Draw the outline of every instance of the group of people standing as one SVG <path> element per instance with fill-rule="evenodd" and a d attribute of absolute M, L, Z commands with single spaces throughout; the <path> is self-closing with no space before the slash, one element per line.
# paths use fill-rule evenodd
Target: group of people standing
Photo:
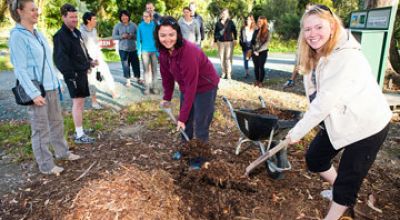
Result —
<path fill-rule="evenodd" d="M 271 31 L 269 30 L 268 19 L 264 16 L 259 16 L 256 23 L 253 15 L 251 14 L 244 18 L 243 25 L 240 31 L 239 43 L 242 49 L 245 74 L 245 78 L 250 77 L 249 68 L 249 60 L 252 59 L 254 66 L 255 86 L 262 87 L 265 76 L 265 65 L 268 55 L 269 45 L 271 38 Z M 216 42 L 218 46 L 218 51 L 221 62 L 222 73 L 221 78 L 232 79 L 232 61 L 234 48 L 237 38 L 237 32 L 235 24 L 230 18 L 228 9 L 222 10 L 220 18 L 215 26 L 214 37 L 214 42 Z"/>
<path fill-rule="evenodd" d="M 298 66 L 304 76 L 304 84 L 309 106 L 303 117 L 285 137 L 294 145 L 314 127 L 320 127 L 319 132 L 308 147 L 306 155 L 306 163 L 309 170 L 318 173 L 333 186 L 330 192 L 332 201 L 325 219 L 339 219 L 347 208 L 354 206 L 360 187 L 388 133 L 391 111 L 380 89 L 372 75 L 370 66 L 360 49 L 360 45 L 349 32 L 344 29 L 339 18 L 327 7 L 322 5 L 315 5 L 306 10 L 301 20 L 301 30 L 299 39 Z M 48 174 L 58 174 L 64 170 L 55 164 L 49 146 L 53 145 L 56 159 L 77 160 L 81 157 L 69 151 L 64 135 L 63 119 L 60 106 L 61 84 L 54 67 L 53 62 L 63 75 L 73 103 L 72 112 L 76 134 L 74 139 L 76 143 L 94 143 L 94 138 L 88 136 L 82 125 L 82 117 L 84 98 L 90 95 L 88 77 L 95 68 L 104 68 L 98 50 L 91 50 L 91 40 L 96 34 L 91 23 L 93 19 L 93 14 L 85 14 L 82 32 L 76 29 L 78 21 L 76 8 L 69 4 L 61 6 L 62 26 L 53 37 L 54 45 L 54 52 L 52 52 L 46 39 L 34 26 L 38 20 L 38 9 L 33 0 L 14 1 L 9 5 L 12 18 L 18 23 L 11 31 L 9 44 L 11 59 L 16 77 L 35 104 L 28 107 L 32 132 L 32 148 L 41 173 Z M 186 15 L 188 8 L 184 8 L 184 17 L 178 21 L 172 17 L 162 17 L 148 9 L 143 14 L 143 20 L 138 27 L 130 22 L 129 13 L 123 10 L 120 14 L 120 23 L 114 29 L 113 37 L 120 39 L 119 51 L 124 69 L 124 76 L 130 81 L 130 66 L 138 63 L 138 54 L 142 57 L 145 72 L 155 71 L 159 60 L 164 94 L 160 104 L 165 107 L 170 107 L 176 82 L 179 86 L 180 94 L 180 110 L 177 123 L 177 129 L 186 131 L 190 139 L 195 138 L 207 143 L 209 136 L 209 129 L 215 109 L 215 101 L 220 79 L 212 63 L 200 48 L 202 36 L 201 25 Z M 264 74 L 263 66 L 268 54 L 268 44 L 270 37 L 267 19 L 261 15 L 258 19 L 256 28 L 254 17 L 248 16 L 241 32 L 240 43 L 242 47 L 245 61 L 251 56 L 255 65 L 256 85 L 261 87 Z M 223 76 L 231 79 L 231 60 L 234 42 L 236 38 L 236 29 L 229 17 L 228 10 L 224 10 L 216 26 L 215 40 L 218 44 L 221 60 L 223 64 Z M 31 81 L 43 79 L 42 83 L 46 93 L 45 98 Z M 145 77 L 145 91 L 156 93 L 154 84 Z M 332 160 L 341 151 L 341 156 L 338 169 L 333 168 Z M 140 80 L 138 68 L 133 68 L 136 80 Z M 116 92 L 110 83 L 109 88 L 111 92 Z M 152 41 L 146 41 L 152 36 Z"/>

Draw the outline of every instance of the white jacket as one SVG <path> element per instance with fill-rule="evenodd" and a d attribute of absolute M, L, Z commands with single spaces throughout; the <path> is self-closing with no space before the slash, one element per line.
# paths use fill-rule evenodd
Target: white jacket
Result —
<path fill-rule="evenodd" d="M 372 73 L 369 63 L 362 53 L 360 45 L 351 34 L 342 29 L 342 35 L 337 46 L 329 56 L 321 58 L 316 68 L 316 85 L 317 95 L 315 99 L 310 103 L 309 108 L 302 119 L 289 132 L 289 137 L 294 141 L 300 140 L 313 128 L 323 121 L 324 121 L 329 138 L 334 148 L 339 149 L 377 133 L 383 129 L 389 122 L 392 116 L 392 113 L 386 100 Z M 314 89 L 311 79 L 311 73 L 304 75 L 304 84 L 307 98 Z"/>

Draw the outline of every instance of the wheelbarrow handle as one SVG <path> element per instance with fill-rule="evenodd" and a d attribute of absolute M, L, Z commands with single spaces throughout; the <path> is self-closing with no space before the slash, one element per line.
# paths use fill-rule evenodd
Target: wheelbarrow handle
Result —
<path fill-rule="evenodd" d="M 177 123 L 177 121 L 175 117 L 172 112 L 171 108 L 165 108 L 161 105 L 160 104 L 160 108 L 166 113 L 175 124 Z M 190 141 L 189 137 L 188 136 L 185 131 L 181 128 L 179 130 L 180 132 L 183 136 L 186 141 Z"/>
<path fill-rule="evenodd" d="M 286 140 L 281 141 L 278 145 L 271 149 L 254 161 L 248 166 L 246 167 L 245 176 L 248 176 L 251 171 L 256 167 L 274 155 L 281 150 L 289 145 L 289 139 L 284 139 Z"/>

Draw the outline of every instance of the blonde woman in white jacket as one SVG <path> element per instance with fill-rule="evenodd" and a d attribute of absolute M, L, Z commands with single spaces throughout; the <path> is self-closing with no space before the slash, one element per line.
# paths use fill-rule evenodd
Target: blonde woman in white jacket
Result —
<path fill-rule="evenodd" d="M 327 7 L 323 5 L 315 5 L 303 15 L 301 22 L 301 30 L 299 39 L 300 63 L 301 71 L 304 75 L 304 82 L 306 94 L 310 101 L 309 107 L 304 116 L 288 134 L 287 137 L 292 145 L 301 139 L 313 128 L 319 125 L 321 129 L 309 146 L 306 156 L 306 162 L 309 170 L 318 173 L 332 185 L 333 200 L 325 219 L 339 219 L 347 208 L 354 206 L 362 182 L 373 163 L 379 150 L 387 135 L 389 122 L 392 114 L 379 86 L 373 76 L 369 63 L 363 55 L 359 43 L 343 27 L 339 18 Z M 332 159 L 342 150 L 342 154 L 337 171 L 332 165 Z"/>

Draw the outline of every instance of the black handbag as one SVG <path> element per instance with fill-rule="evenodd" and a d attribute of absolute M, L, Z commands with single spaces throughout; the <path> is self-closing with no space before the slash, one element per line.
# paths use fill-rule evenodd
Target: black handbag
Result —
<path fill-rule="evenodd" d="M 12 87 L 12 91 L 15 97 L 16 103 L 20 105 L 33 105 L 34 103 L 30 96 L 28 96 L 24 89 L 21 85 L 17 79 L 16 85 L 13 89 Z M 44 87 L 40 82 L 36 80 L 32 80 L 32 82 L 36 88 L 40 90 L 42 98 L 43 97 L 45 97 L 46 93 Z"/>
<path fill-rule="evenodd" d="M 20 105 L 33 105 L 34 103 L 31 97 L 27 95 L 27 94 L 24 89 L 21 85 L 17 79 L 16 84 L 16 85 L 13 89 L 12 87 L 12 91 L 15 97 L 16 103 Z M 36 80 L 32 80 L 32 82 L 36 88 L 40 90 L 42 98 L 43 97 L 45 97 L 46 93 L 46 92 L 43 85 L 44 71 L 45 62 L 46 58 L 46 53 L 45 48 L 43 44 L 35 34 L 42 47 L 44 55 L 43 60 L 41 81 Z"/>

